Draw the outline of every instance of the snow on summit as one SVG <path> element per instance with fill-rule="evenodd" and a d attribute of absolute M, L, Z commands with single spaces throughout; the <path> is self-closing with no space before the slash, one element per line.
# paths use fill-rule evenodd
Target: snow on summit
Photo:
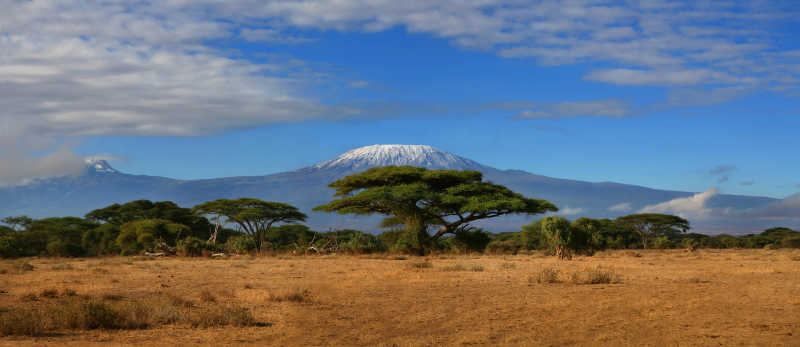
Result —
<path fill-rule="evenodd" d="M 342 169 L 355 170 L 392 165 L 399 166 L 406 165 L 424 167 L 431 169 L 454 169 L 459 170 L 470 169 L 477 170 L 483 166 L 471 160 L 425 145 L 373 145 L 358 148 L 348 151 L 336 158 L 314 165 L 315 169 Z"/>
<path fill-rule="evenodd" d="M 85 157 L 85 163 L 87 167 L 90 171 L 96 172 L 111 173 L 117 173 L 118 171 L 112 167 L 107 161 L 99 157 Z"/>

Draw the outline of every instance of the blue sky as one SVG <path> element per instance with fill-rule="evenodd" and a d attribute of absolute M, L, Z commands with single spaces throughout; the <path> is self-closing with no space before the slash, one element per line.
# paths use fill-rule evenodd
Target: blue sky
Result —
<path fill-rule="evenodd" d="M 659 1 L 604 2 L 600 1 L 319 1 L 258 1 L 85 4 L 78 2 L 16 2 L 0 18 L 0 47 L 10 53 L 0 71 L 0 103 L 3 128 L 0 182 L 5 185 L 76 170 L 79 157 L 102 154 L 116 159 L 111 164 L 124 172 L 182 178 L 258 175 L 290 170 L 328 159 L 356 147 L 380 143 L 426 144 L 502 169 L 520 169 L 543 175 L 592 181 L 613 181 L 657 188 L 701 192 L 717 186 L 720 192 L 784 198 L 799 191 L 800 69 L 799 6 L 790 1 L 748 3 Z"/>

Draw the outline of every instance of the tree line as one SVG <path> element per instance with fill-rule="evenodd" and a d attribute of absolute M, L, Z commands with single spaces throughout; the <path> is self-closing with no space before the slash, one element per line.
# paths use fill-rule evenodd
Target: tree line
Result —
<path fill-rule="evenodd" d="M 0 226 L 0 258 L 44 255 L 67 257 L 140 254 L 146 252 L 197 256 L 216 252 L 239 253 L 273 252 L 316 253 L 330 252 L 351 253 L 396 252 L 415 254 L 438 252 L 480 252 L 513 254 L 528 250 L 543 250 L 562 258 L 569 258 L 574 254 L 588 254 L 607 249 L 652 248 L 731 248 L 800 247 L 800 232 L 785 228 L 772 228 L 760 233 L 738 237 L 724 234 L 713 236 L 691 233 L 689 222 L 677 216 L 661 214 L 634 214 L 613 219 L 580 218 L 572 221 L 556 216 L 546 216 L 523 226 L 520 231 L 495 234 L 473 226 L 473 222 L 512 214 L 535 215 L 558 211 L 557 207 L 548 201 L 525 197 L 503 186 L 483 181 L 481 172 L 466 170 L 434 170 L 407 166 L 370 169 L 333 182 L 328 186 L 335 189 L 334 201 L 315 207 L 315 211 L 362 215 L 379 214 L 385 216 L 380 225 L 385 231 L 377 235 L 351 229 L 320 232 L 301 224 L 308 217 L 292 205 L 249 198 L 213 200 L 187 209 L 169 201 L 155 202 L 144 200 L 112 205 L 91 211 L 83 217 L 59 217 L 35 219 L 24 216 L 5 217 Z"/>

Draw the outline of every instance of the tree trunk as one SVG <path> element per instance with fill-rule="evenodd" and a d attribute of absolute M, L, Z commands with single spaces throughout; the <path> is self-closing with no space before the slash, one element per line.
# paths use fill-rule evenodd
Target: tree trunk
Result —
<path fill-rule="evenodd" d="M 409 233 L 409 236 L 414 236 L 414 243 L 413 247 L 416 247 L 418 252 L 420 256 L 425 255 L 425 249 L 430 238 L 430 236 L 427 232 L 426 226 L 424 222 L 424 219 L 418 216 L 411 216 L 403 218 L 404 223 L 406 227 L 406 232 Z"/>

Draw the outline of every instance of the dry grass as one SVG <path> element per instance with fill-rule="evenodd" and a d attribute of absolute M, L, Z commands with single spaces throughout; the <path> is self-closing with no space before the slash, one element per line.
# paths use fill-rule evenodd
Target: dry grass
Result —
<path fill-rule="evenodd" d="M 311 294 L 309 290 L 305 289 L 293 289 L 288 291 L 280 293 L 270 293 L 269 300 L 275 302 L 281 302 L 285 301 L 298 303 L 311 302 Z"/>
<path fill-rule="evenodd" d="M 529 280 L 529 282 L 544 283 L 560 283 L 559 276 L 559 272 L 557 269 L 548 267 L 549 268 L 544 268 L 537 272 L 535 276 L 532 276 Z"/>
<path fill-rule="evenodd" d="M 229 259 L 124 257 L 95 259 L 32 259 L 0 261 L 0 268 L 8 271 L 0 277 L 0 345 L 18 346 L 31 345 L 76 346 L 99 345 L 231 345 L 238 344 L 297 346 L 333 345 L 364 346 L 469 345 L 717 345 L 800 346 L 800 250 L 701 250 L 691 253 L 678 250 L 604 251 L 593 257 L 576 256 L 572 261 L 561 261 L 538 253 L 513 256 L 485 256 L 463 255 L 431 257 L 360 256 L 234 257 Z M 114 276 L 93 272 L 93 268 L 107 268 Z M 215 300 L 204 299 L 204 290 Z M 247 267 L 232 266 L 239 261 Z M 54 270 L 67 265 L 73 269 Z"/>
<path fill-rule="evenodd" d="M 575 284 L 611 284 L 622 283 L 621 277 L 613 270 L 606 270 L 599 268 L 592 268 L 590 269 L 585 269 L 581 271 L 572 273 L 571 278 L 571 282 Z"/>
<path fill-rule="evenodd" d="M 481 265 L 471 264 L 473 265 L 455 264 L 457 265 L 445 266 L 440 269 L 443 271 L 447 271 L 451 272 L 456 271 L 465 271 L 480 272 L 484 271 L 484 267 Z"/>

